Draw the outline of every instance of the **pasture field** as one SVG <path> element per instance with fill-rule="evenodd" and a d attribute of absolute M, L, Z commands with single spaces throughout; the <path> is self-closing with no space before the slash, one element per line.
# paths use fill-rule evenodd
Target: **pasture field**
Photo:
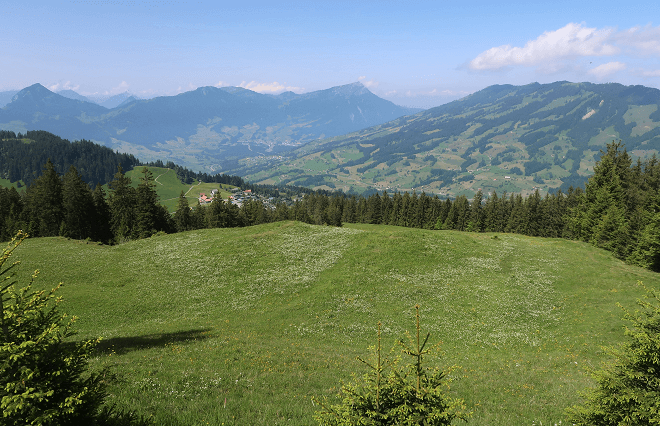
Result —
<path fill-rule="evenodd" d="M 468 425 L 535 425 L 566 424 L 565 408 L 580 401 L 578 392 L 593 384 L 587 373 L 609 359 L 601 347 L 624 340 L 619 303 L 631 309 L 643 293 L 637 282 L 660 289 L 659 275 L 615 260 L 609 253 L 583 243 L 506 234 L 477 234 L 368 225 L 346 225 L 342 228 L 313 226 L 297 222 L 281 222 L 245 228 L 204 230 L 154 237 L 112 247 L 59 238 L 28 239 L 14 253 L 22 263 L 19 275 L 23 284 L 35 269 L 42 270 L 35 286 L 46 288 L 62 281 L 63 311 L 78 316 L 76 340 L 100 336 L 104 339 L 90 367 L 108 367 L 114 374 L 109 401 L 155 419 L 157 425 L 314 425 L 312 396 L 335 398 L 342 381 L 366 372 L 355 356 L 367 357 L 376 341 L 376 323 L 382 321 L 385 348 L 414 329 L 414 304 L 421 304 L 422 329 L 431 333 L 431 342 L 439 342 L 443 353 L 428 359 L 429 365 L 455 366 L 450 394 L 463 398 L 473 414 Z"/>
<path fill-rule="evenodd" d="M 155 189 L 159 197 L 160 203 L 167 208 L 170 213 L 173 213 L 176 209 L 180 192 L 183 191 L 188 201 L 190 207 L 194 207 L 197 203 L 200 193 L 204 193 L 210 197 L 212 189 L 219 189 L 221 197 L 226 200 L 231 194 L 231 190 L 232 186 L 218 183 L 205 183 L 197 181 L 190 184 L 184 184 L 178 179 L 174 170 L 166 168 L 154 167 L 147 167 L 153 175 Z M 134 186 L 139 184 L 144 166 L 138 166 L 124 174 L 131 178 Z"/>

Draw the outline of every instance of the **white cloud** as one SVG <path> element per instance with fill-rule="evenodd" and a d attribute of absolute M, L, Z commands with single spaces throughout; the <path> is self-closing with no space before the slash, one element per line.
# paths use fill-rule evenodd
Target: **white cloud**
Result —
<path fill-rule="evenodd" d="M 602 29 L 588 28 L 580 24 L 570 23 L 555 31 L 547 31 L 536 39 L 527 42 L 524 47 L 514 47 L 507 45 L 492 48 L 480 54 L 468 64 L 469 68 L 475 70 L 497 70 L 509 66 L 515 65 L 534 66 L 564 59 L 585 56 L 605 56 L 617 54 L 621 50 L 610 41 L 614 30 L 609 28 Z"/>
<path fill-rule="evenodd" d="M 408 96 L 427 96 L 438 97 L 453 98 L 462 97 L 467 95 L 471 93 L 466 91 L 444 90 L 439 91 L 435 88 L 428 92 L 419 92 L 414 94 L 412 93 Z"/>
<path fill-rule="evenodd" d="M 384 94 L 385 96 L 389 96 L 397 94 L 397 91 L 396 90 L 393 90 L 389 91 Z"/>
<path fill-rule="evenodd" d="M 379 82 L 373 80 L 366 80 L 366 76 L 360 76 L 358 79 L 358 81 L 362 83 L 366 88 L 374 88 L 378 87 L 379 83 Z"/>
<path fill-rule="evenodd" d="M 126 81 L 122 81 L 119 85 L 113 88 L 109 91 L 104 92 L 107 95 L 113 95 L 126 92 L 128 90 L 129 86 L 129 85 Z"/>
<path fill-rule="evenodd" d="M 612 74 L 622 70 L 626 69 L 626 64 L 621 62 L 615 61 L 613 62 L 609 62 L 598 66 L 588 71 L 588 74 L 592 75 L 600 79 L 604 79 Z"/>
<path fill-rule="evenodd" d="M 654 28 L 653 26 L 648 25 L 644 27 L 634 27 L 616 34 L 614 38 L 618 43 L 624 46 L 633 48 L 637 52 L 646 55 L 660 55 L 660 26 Z"/>
<path fill-rule="evenodd" d="M 62 84 L 62 83 L 59 82 L 55 84 L 48 87 L 48 89 L 54 92 L 60 91 L 63 90 L 71 90 L 75 91 L 79 89 L 80 85 L 75 85 L 74 87 L 70 81 L 66 81 L 68 82 Z"/>
<path fill-rule="evenodd" d="M 304 91 L 304 88 L 290 86 L 286 86 L 286 83 L 282 84 L 277 82 L 267 83 L 263 83 L 252 81 L 248 83 L 244 81 L 238 86 L 240 87 L 260 93 L 268 93 L 272 94 L 279 93 L 286 91 L 291 91 L 300 93 Z"/>
<path fill-rule="evenodd" d="M 640 70 L 639 73 L 641 76 L 646 77 L 660 77 L 660 69 L 656 69 L 658 70 Z"/>
<path fill-rule="evenodd" d="M 186 86 L 179 86 L 177 89 L 176 93 L 179 94 L 197 89 L 197 86 L 196 86 L 191 83 L 190 83 Z"/>
<path fill-rule="evenodd" d="M 219 88 L 221 87 L 225 87 L 229 86 L 228 82 L 220 81 L 214 86 Z"/>

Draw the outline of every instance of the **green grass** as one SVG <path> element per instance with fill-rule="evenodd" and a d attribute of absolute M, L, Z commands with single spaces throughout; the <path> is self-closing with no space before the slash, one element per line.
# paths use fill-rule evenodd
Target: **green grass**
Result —
<path fill-rule="evenodd" d="M 20 189 L 25 187 L 22 182 L 21 180 L 21 188 L 18 187 L 17 184 L 19 182 L 11 182 L 7 179 L 0 179 L 0 187 L 9 188 L 13 186 L 14 187 L 20 192 L 23 189 Z"/>
<path fill-rule="evenodd" d="M 219 189 L 221 197 L 226 200 L 231 194 L 232 185 L 226 185 L 215 183 L 209 183 L 195 182 L 192 184 L 185 184 L 180 181 L 172 169 L 156 167 L 146 167 L 152 172 L 156 191 L 159 197 L 160 202 L 172 213 L 176 210 L 179 194 L 183 191 L 191 207 L 196 205 L 200 193 L 204 193 L 210 197 L 212 189 Z M 144 167 L 139 166 L 130 171 L 125 174 L 132 179 L 134 186 L 138 185 L 142 176 L 142 171 Z"/>
<path fill-rule="evenodd" d="M 247 228 L 205 230 L 162 236 L 110 247 L 57 238 L 27 240 L 16 252 L 24 279 L 36 268 L 42 271 L 37 283 L 48 288 L 63 280 L 64 311 L 78 316 L 79 339 L 102 335 L 104 342 L 92 367 L 108 366 L 120 379 L 112 385 L 110 401 L 155 418 L 158 425 L 311 425 L 314 408 L 310 397 L 335 396 L 341 381 L 365 370 L 355 357 L 368 354 L 368 347 L 375 344 L 376 323 L 382 320 L 386 347 L 414 328 L 414 304 L 421 304 L 422 328 L 431 332 L 433 342 L 441 341 L 444 357 L 430 361 L 445 366 L 457 364 L 451 393 L 464 399 L 474 412 L 470 425 L 520 425 L 566 423 L 564 408 L 578 402 L 577 392 L 592 384 L 585 371 L 607 359 L 600 346 L 623 340 L 621 314 L 617 301 L 630 308 L 642 293 L 636 283 L 639 279 L 652 288 L 660 288 L 659 275 L 621 263 L 608 253 L 582 243 L 505 234 L 477 234 L 349 224 L 343 228 L 317 227 L 291 221 Z"/>

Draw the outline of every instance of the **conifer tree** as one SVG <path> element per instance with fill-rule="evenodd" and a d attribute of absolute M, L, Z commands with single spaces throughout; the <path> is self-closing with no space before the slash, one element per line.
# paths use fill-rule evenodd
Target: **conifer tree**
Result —
<path fill-rule="evenodd" d="M 381 224 L 381 198 L 378 193 L 374 193 L 367 200 L 366 206 L 365 217 L 364 222 L 371 224 Z"/>
<path fill-rule="evenodd" d="M 464 195 L 460 195 L 452 204 L 444 224 L 444 229 L 450 229 L 462 231 L 466 229 L 469 210 L 469 201 Z"/>
<path fill-rule="evenodd" d="M 174 214 L 174 221 L 175 221 L 177 230 L 180 232 L 186 231 L 192 229 L 191 216 L 190 208 L 183 189 L 180 193 L 178 201 L 176 210 Z"/>
<path fill-rule="evenodd" d="M 25 221 L 28 225 L 30 235 L 43 237 L 50 236 L 58 236 L 64 217 L 64 211 L 62 203 L 62 181 L 55 169 L 53 164 L 49 159 L 44 167 L 42 175 L 33 182 L 26 192 L 26 198 Z"/>
<path fill-rule="evenodd" d="M 502 232 L 498 227 L 498 223 L 501 212 L 501 205 L 498 197 L 496 192 L 494 191 L 491 196 L 487 198 L 483 211 L 484 220 L 483 225 L 483 230 L 487 232 Z"/>
<path fill-rule="evenodd" d="M 616 244 L 614 240 L 619 228 L 625 225 L 624 189 L 621 175 L 628 175 L 623 169 L 623 164 L 630 164 L 620 158 L 619 144 L 610 144 L 598 163 L 594 167 L 594 173 L 587 183 L 585 193 L 584 206 L 577 211 L 580 224 L 580 233 L 579 238 L 604 248 L 610 248 Z M 605 219 L 606 223 L 602 223 Z"/>
<path fill-rule="evenodd" d="M 136 216 L 135 227 L 132 234 L 134 238 L 147 238 L 154 234 L 162 228 L 159 223 L 159 204 L 152 173 L 146 166 L 141 171 L 142 175 L 136 191 L 136 198 L 137 200 L 135 212 Z"/>
<path fill-rule="evenodd" d="M 98 241 L 106 244 L 110 243 L 112 239 L 111 222 L 111 215 L 109 206 L 106 200 L 106 195 L 103 187 L 99 184 L 97 184 L 92 194 L 92 199 L 94 207 L 94 211 L 92 231 L 92 237 L 94 241 Z"/>
<path fill-rule="evenodd" d="M 339 227 L 343 226 L 342 222 L 343 210 L 343 198 L 337 196 L 333 196 L 328 207 L 326 216 L 328 221 L 328 225 Z"/>
<path fill-rule="evenodd" d="M 225 202 L 220 196 L 216 195 L 213 199 L 210 206 L 206 208 L 206 219 L 207 227 L 212 228 L 223 228 L 227 227 L 227 215 L 225 207 Z"/>
<path fill-rule="evenodd" d="M 112 191 L 110 194 L 108 202 L 111 214 L 111 229 L 116 241 L 119 242 L 132 238 L 136 220 L 137 191 L 131 185 L 131 179 L 123 174 L 123 169 L 119 165 L 118 171 L 109 185 Z"/>
<path fill-rule="evenodd" d="M 23 224 L 20 219 L 23 209 L 23 201 L 16 188 L 11 187 L 9 188 L 0 188 L 0 240 L 5 241 L 11 239 L 22 226 Z"/>
<path fill-rule="evenodd" d="M 206 218 L 206 208 L 201 206 L 198 200 L 191 217 L 192 229 L 202 229 L 207 227 Z"/>
<path fill-rule="evenodd" d="M 483 194 L 481 190 L 478 190 L 475 194 L 472 203 L 470 207 L 470 214 L 466 230 L 472 232 L 481 232 L 483 229 L 483 224 L 484 220 L 482 202 L 483 198 Z"/>
<path fill-rule="evenodd" d="M 92 236 L 92 231 L 93 221 L 95 216 L 92 192 L 89 187 L 82 179 L 76 168 L 72 165 L 67 173 L 63 176 L 63 197 L 64 219 L 61 235 L 76 239 L 84 239 Z"/>

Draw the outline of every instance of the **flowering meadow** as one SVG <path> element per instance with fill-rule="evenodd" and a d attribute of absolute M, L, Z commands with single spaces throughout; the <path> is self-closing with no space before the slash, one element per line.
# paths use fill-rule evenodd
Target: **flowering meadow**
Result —
<path fill-rule="evenodd" d="M 91 368 L 108 367 L 112 374 L 109 401 L 153 419 L 157 425 L 311 425 L 317 408 L 311 397 L 335 398 L 342 382 L 366 371 L 356 357 L 366 355 L 375 343 L 376 323 L 383 322 L 383 346 L 388 347 L 414 329 L 414 306 L 419 303 L 422 325 L 443 353 L 428 360 L 429 365 L 454 366 L 450 394 L 464 399 L 472 415 L 467 425 L 534 425 L 567 424 L 564 409 L 580 401 L 578 392 L 593 384 L 587 373 L 609 359 L 601 347 L 623 341 L 621 314 L 616 302 L 631 308 L 643 292 L 635 283 L 642 281 L 650 288 L 660 288 L 660 280 L 655 273 L 620 262 L 607 252 L 581 242 L 506 234 L 434 231 L 379 225 L 314 226 L 296 222 L 279 222 L 246 228 L 210 229 L 158 236 L 114 246 L 104 246 L 61 238 L 28 239 L 15 253 L 22 262 L 20 274 L 27 278 L 35 268 L 41 270 L 37 286 L 51 287 L 62 281 L 63 311 L 78 316 L 75 339 L 103 337 Z"/>

